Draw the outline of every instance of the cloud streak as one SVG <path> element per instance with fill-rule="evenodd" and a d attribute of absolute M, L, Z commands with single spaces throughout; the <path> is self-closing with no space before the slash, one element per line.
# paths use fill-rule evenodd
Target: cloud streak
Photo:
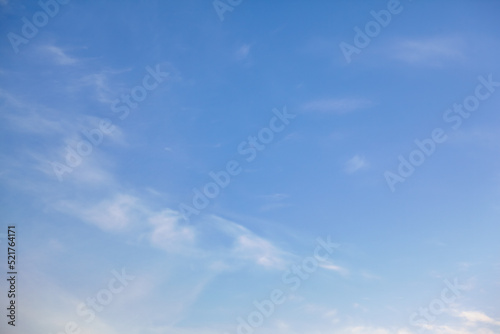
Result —
<path fill-rule="evenodd" d="M 464 43 L 460 38 L 446 37 L 429 37 L 431 38 L 419 39 L 408 39 L 397 42 L 390 49 L 392 58 L 414 65 L 422 65 L 439 66 L 448 61 L 460 61 L 465 59 L 464 48 Z"/>
<path fill-rule="evenodd" d="M 321 99 L 313 100 L 302 105 L 302 110 L 305 112 L 313 112 L 331 114 L 342 114 L 352 112 L 360 109 L 364 109 L 369 107 L 373 104 L 368 100 L 364 99 L 344 98 L 327 98 Z"/>
<path fill-rule="evenodd" d="M 345 163 L 345 167 L 344 169 L 346 173 L 351 174 L 352 174 L 362 169 L 364 169 L 368 167 L 368 163 L 367 163 L 366 159 L 358 155 L 356 155 L 350 159 Z"/>

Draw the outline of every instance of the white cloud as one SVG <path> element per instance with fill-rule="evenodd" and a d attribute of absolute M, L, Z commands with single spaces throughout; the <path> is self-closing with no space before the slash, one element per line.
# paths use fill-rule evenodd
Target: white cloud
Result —
<path fill-rule="evenodd" d="M 372 103 L 365 99 L 343 98 L 328 98 L 324 99 L 320 99 L 314 100 L 304 104 L 301 109 L 306 112 L 311 112 L 330 113 L 341 114 L 351 112 L 359 109 L 363 109 L 369 107 Z"/>
<path fill-rule="evenodd" d="M 84 87 L 88 86 L 93 88 L 95 92 L 96 100 L 102 103 L 111 105 L 112 102 L 119 97 L 119 89 L 115 88 L 119 85 L 119 88 L 124 89 L 123 84 L 116 84 L 116 85 L 110 84 L 111 78 L 115 75 L 125 72 L 129 71 L 130 69 L 120 71 L 116 70 L 114 71 L 105 69 L 98 72 L 87 74 L 81 77 L 77 84 L 70 89 L 74 90 L 78 90 Z M 113 89 L 110 87 L 116 87 Z"/>
<path fill-rule="evenodd" d="M 170 251 L 176 251 L 184 249 L 188 246 L 193 246 L 196 232 L 192 226 L 183 226 L 180 224 L 181 216 L 178 212 L 168 209 L 166 209 L 161 212 L 151 215 L 147 221 L 155 227 L 151 235 L 151 240 L 154 246 Z"/>
<path fill-rule="evenodd" d="M 131 196 L 127 194 L 118 193 L 113 198 L 103 200 L 95 204 L 86 204 L 79 201 L 73 201 L 63 200 L 55 204 L 55 208 L 60 211 L 78 218 L 88 223 L 93 224 L 106 231 L 115 231 L 123 229 L 137 221 L 133 218 L 137 218 L 144 210 L 136 197 Z"/>
<path fill-rule="evenodd" d="M 244 227 L 240 225 L 218 217 L 213 217 L 216 227 L 226 234 L 231 236 L 234 240 L 233 247 L 231 250 L 231 257 L 242 260 L 248 260 L 260 266 L 267 267 L 265 268 L 283 269 L 286 262 L 284 258 L 286 254 L 267 240 L 263 239 Z"/>
<path fill-rule="evenodd" d="M 247 234 L 238 236 L 236 240 L 236 245 L 234 249 L 234 253 L 243 258 L 249 258 L 254 260 L 258 264 L 265 267 L 282 267 L 283 262 L 279 255 L 277 249 L 268 241 L 258 237 L 252 234 Z"/>
<path fill-rule="evenodd" d="M 272 194 L 259 196 L 266 200 L 271 201 L 280 201 L 286 199 L 290 197 L 288 194 L 280 193 L 276 193 Z"/>
<path fill-rule="evenodd" d="M 366 160 L 362 157 L 358 155 L 355 155 L 355 156 L 348 160 L 345 165 L 345 172 L 349 174 L 351 174 L 361 169 L 366 168 L 367 168 L 368 164 Z"/>
<path fill-rule="evenodd" d="M 324 269 L 337 272 L 342 275 L 345 276 L 346 276 L 349 274 L 349 270 L 345 268 L 341 267 L 330 262 L 320 262 L 318 266 Z"/>
<path fill-rule="evenodd" d="M 268 211 L 276 209 L 279 209 L 291 206 L 291 204 L 284 202 L 286 199 L 290 197 L 288 194 L 279 193 L 275 193 L 275 194 L 264 195 L 260 196 L 259 197 L 265 200 L 267 203 L 263 205 L 258 209 L 261 211 Z"/>
<path fill-rule="evenodd" d="M 51 181 L 58 180 L 53 168 L 52 162 L 65 163 L 68 146 L 75 149 L 78 143 L 87 138 L 82 134 L 86 131 L 93 131 L 100 128 L 101 119 L 93 116 L 81 115 L 78 122 L 68 120 L 72 117 L 59 110 L 48 108 L 42 105 L 33 104 L 26 102 L 6 91 L 0 89 L 0 97 L 5 101 L 1 108 L 2 116 L 9 124 L 11 129 L 16 132 L 37 136 L 38 143 L 44 143 L 41 147 L 30 151 L 25 150 L 16 152 L 23 164 L 23 169 L 34 169 L 47 175 Z M 86 184 L 108 183 L 112 177 L 101 167 L 106 164 L 106 159 L 99 155 L 98 146 L 109 143 L 125 145 L 125 140 L 121 129 L 115 125 L 112 134 L 105 134 L 99 131 L 102 136 L 98 144 L 93 145 L 91 155 L 83 157 L 80 164 L 70 173 L 63 172 L 62 180 L 70 179 Z M 48 140 L 53 140 L 55 144 Z"/>
<path fill-rule="evenodd" d="M 480 311 L 458 311 L 454 310 L 448 313 L 459 321 L 452 324 L 438 324 L 428 323 L 421 326 L 427 332 L 439 334 L 492 334 L 497 332 L 490 329 L 495 326 L 500 326 L 500 321 L 493 319 Z"/>
<path fill-rule="evenodd" d="M 327 319 L 332 323 L 337 323 L 341 320 L 338 317 L 338 312 L 336 309 L 332 309 L 327 311 L 323 314 L 323 317 Z"/>
<path fill-rule="evenodd" d="M 239 267 L 243 263 L 249 263 L 269 269 L 281 269 L 285 267 L 287 253 L 275 246 L 272 242 L 257 235 L 241 225 L 216 216 L 210 216 L 207 223 L 199 226 L 184 224 L 179 212 L 167 208 L 160 210 L 153 210 L 150 204 L 135 196 L 122 192 L 117 192 L 112 196 L 96 202 L 89 202 L 85 200 L 60 200 L 53 205 L 56 210 L 77 218 L 84 222 L 97 226 L 103 230 L 111 232 L 130 230 L 134 229 L 148 230 L 147 235 L 152 246 L 162 249 L 170 253 L 182 254 L 189 257 L 199 257 L 210 258 L 214 265 L 214 272 Z M 213 238 L 228 238 L 228 245 L 217 245 L 214 250 Z"/>
<path fill-rule="evenodd" d="M 12 126 L 15 131 L 39 135 L 60 134 L 67 134 L 71 125 L 57 117 L 57 112 L 53 110 L 40 105 L 32 104 L 22 101 L 17 97 L 2 89 L 0 89 L 0 98 L 4 99 L 4 103 L 1 107 L 2 115 Z"/>
<path fill-rule="evenodd" d="M 242 60 L 248 57 L 249 54 L 251 49 L 251 45 L 247 44 L 243 44 L 240 48 L 239 47 L 235 54 L 237 59 L 240 60 Z"/>
<path fill-rule="evenodd" d="M 500 321 L 495 320 L 483 313 L 478 311 L 464 311 L 459 314 L 459 317 L 466 319 L 466 320 L 469 324 L 470 325 L 474 325 L 477 323 L 483 323 L 495 325 L 500 326 Z"/>
<path fill-rule="evenodd" d="M 457 38 L 447 37 L 432 37 L 434 38 L 420 39 L 412 39 L 400 41 L 390 49 L 392 57 L 405 62 L 413 64 L 421 64 L 433 66 L 441 65 L 451 60 L 461 60 L 465 58 L 463 53 L 464 45 L 463 41 Z"/>
<path fill-rule="evenodd" d="M 41 48 L 41 50 L 50 56 L 53 57 L 54 62 L 58 64 L 59 65 L 71 65 L 76 64 L 78 60 L 77 59 L 70 56 L 61 48 L 54 45 L 46 45 Z"/>
<path fill-rule="evenodd" d="M 379 276 L 366 271 L 363 271 L 361 274 L 362 277 L 368 280 L 378 280 L 383 279 Z"/>
<path fill-rule="evenodd" d="M 3 116 L 13 125 L 13 129 L 21 132 L 33 134 L 44 135 L 63 133 L 65 132 L 64 127 L 65 122 L 61 120 L 49 119 L 43 117 L 38 113 L 31 110 L 23 113 L 25 114 L 8 114 Z"/>

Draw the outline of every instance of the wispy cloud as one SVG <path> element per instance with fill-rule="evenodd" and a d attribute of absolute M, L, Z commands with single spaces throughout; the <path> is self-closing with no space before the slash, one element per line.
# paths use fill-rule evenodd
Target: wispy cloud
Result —
<path fill-rule="evenodd" d="M 464 43 L 461 39 L 450 37 L 431 37 L 433 38 L 419 39 L 409 39 L 397 42 L 390 50 L 392 57 L 410 64 L 420 64 L 434 66 L 441 65 L 450 60 L 462 60 L 465 58 L 464 51 Z"/>
<path fill-rule="evenodd" d="M 375 274 L 365 271 L 364 270 L 361 274 L 362 277 L 368 280 L 378 280 L 382 279 L 381 277 Z"/>
<path fill-rule="evenodd" d="M 234 241 L 231 251 L 231 256 L 243 260 L 249 260 L 258 265 L 271 269 L 283 269 L 286 263 L 285 257 L 286 253 L 277 247 L 270 241 L 258 236 L 257 235 L 241 225 L 218 217 L 213 217 L 217 227 L 222 231 L 232 237 Z"/>
<path fill-rule="evenodd" d="M 181 251 L 193 246 L 194 244 L 196 233 L 195 229 L 191 226 L 181 225 L 181 216 L 177 211 L 166 209 L 158 213 L 153 214 L 148 218 L 148 222 L 153 225 L 154 229 L 151 234 L 151 242 L 158 247 L 170 251 Z"/>
<path fill-rule="evenodd" d="M 139 202 L 138 198 L 132 196 L 127 194 L 119 193 L 109 199 L 105 199 L 95 204 L 88 204 L 77 201 L 62 200 L 55 204 L 55 208 L 60 211 L 80 219 L 85 222 L 93 224 L 106 231 L 115 231 L 123 229 L 127 227 L 134 222 L 138 215 L 144 211 Z"/>
<path fill-rule="evenodd" d="M 107 232 L 145 231 L 152 246 L 169 252 L 186 256 L 203 257 L 210 258 L 214 263 L 220 261 L 215 271 L 226 268 L 240 267 L 244 262 L 270 269 L 282 269 L 286 263 L 287 253 L 283 251 L 271 241 L 259 236 L 240 224 L 215 216 L 208 216 L 206 224 L 198 225 L 192 225 L 184 223 L 179 212 L 166 208 L 159 210 L 153 209 L 153 205 L 146 199 L 124 192 L 117 192 L 113 195 L 94 202 L 79 199 L 71 200 L 60 200 L 52 206 L 58 211 L 69 215 L 89 224 L 95 225 Z M 228 244 L 215 246 L 212 238 L 221 239 L 228 239 Z"/>
<path fill-rule="evenodd" d="M 259 265 L 270 268 L 283 266 L 283 261 L 277 249 L 268 241 L 251 234 L 244 234 L 237 237 L 236 244 L 234 251 L 239 257 L 252 259 Z"/>
<path fill-rule="evenodd" d="M 44 135 L 53 134 L 58 134 L 62 133 L 67 132 L 66 128 L 64 125 L 65 122 L 61 120 L 51 119 L 46 118 L 41 116 L 40 114 L 33 111 L 28 111 L 23 114 L 10 114 L 4 115 L 7 121 L 11 123 L 12 129 L 21 132 L 33 134 L 46 134 Z"/>
<path fill-rule="evenodd" d="M 324 99 L 319 99 L 311 101 L 306 103 L 302 106 L 302 110 L 306 112 L 313 112 L 326 113 L 341 114 L 351 112 L 359 109 L 363 109 L 368 107 L 372 105 L 370 101 L 365 99 L 345 98 L 328 98 Z"/>
<path fill-rule="evenodd" d="M 319 267 L 323 268 L 323 269 L 336 272 L 342 275 L 342 276 L 346 276 L 349 275 L 349 270 L 340 266 L 334 264 L 330 262 L 321 262 L 320 264 L 319 262 Z"/>
<path fill-rule="evenodd" d="M 366 159 L 358 155 L 356 155 L 350 159 L 345 163 L 345 167 L 344 169 L 346 173 L 351 174 L 368 167 L 368 163 L 367 163 Z"/>
<path fill-rule="evenodd" d="M 1 115 L 11 124 L 11 128 L 16 131 L 21 132 L 38 135 L 43 135 L 66 134 L 70 131 L 71 125 L 57 117 L 58 112 L 42 105 L 34 104 L 27 102 L 5 90 L 0 89 L 0 99 L 3 99 L 3 103 L 0 107 Z"/>
<path fill-rule="evenodd" d="M 276 193 L 272 194 L 259 196 L 262 198 L 268 201 L 280 201 L 286 199 L 290 197 L 288 194 L 280 193 Z"/>
<path fill-rule="evenodd" d="M 238 60 L 242 60 L 248 57 L 249 54 L 251 49 L 251 45 L 249 44 L 244 44 L 238 48 L 235 53 L 235 55 Z"/>
<path fill-rule="evenodd" d="M 284 201 L 291 196 L 287 195 L 289 194 L 279 193 L 274 193 L 276 194 L 263 195 L 259 197 L 263 199 L 268 202 L 260 207 L 260 211 L 270 211 L 270 210 L 283 208 L 291 206 L 291 204 Z"/>
<path fill-rule="evenodd" d="M 259 209 L 261 212 L 265 212 L 273 210 L 286 208 L 291 206 L 292 205 L 288 203 L 279 202 L 275 203 L 272 203 L 266 204 L 260 207 Z"/>
<path fill-rule="evenodd" d="M 500 321 L 496 320 L 493 319 L 488 316 L 482 312 L 476 311 L 464 311 L 459 314 L 459 318 L 460 317 L 466 320 L 469 324 L 470 325 L 475 325 L 478 323 L 482 323 L 500 326 Z"/>
<path fill-rule="evenodd" d="M 46 45 L 42 47 L 41 48 L 42 52 L 46 53 L 50 58 L 51 56 L 53 60 L 56 64 L 64 66 L 65 65 L 72 65 L 78 62 L 77 58 L 72 57 L 68 55 L 66 51 L 65 51 L 60 47 L 53 45 Z"/>
<path fill-rule="evenodd" d="M 116 75 L 130 71 L 131 69 L 114 70 L 110 69 L 104 69 L 91 73 L 85 73 L 70 90 L 76 91 L 81 89 L 84 87 L 89 87 L 94 90 L 96 100 L 101 103 L 110 105 L 119 95 L 120 91 L 125 90 L 126 88 L 123 83 L 113 80 Z"/>

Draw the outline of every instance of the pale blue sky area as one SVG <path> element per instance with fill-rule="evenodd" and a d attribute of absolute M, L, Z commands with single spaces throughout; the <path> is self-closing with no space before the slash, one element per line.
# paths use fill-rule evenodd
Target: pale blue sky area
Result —
<path fill-rule="evenodd" d="M 261 0 L 117 1 L 0 1 L 0 110 L 1 258 L 6 258 L 7 225 L 17 225 L 18 287 L 16 328 L 8 325 L 3 310 L 0 330 L 7 333 L 157 334 L 274 333 L 299 334 L 492 334 L 500 332 L 500 246 L 500 114 L 500 1 L 265 1 Z M 2 284 L 2 310 L 7 303 L 5 280 Z M 253 303 L 269 300 L 262 311 Z"/>

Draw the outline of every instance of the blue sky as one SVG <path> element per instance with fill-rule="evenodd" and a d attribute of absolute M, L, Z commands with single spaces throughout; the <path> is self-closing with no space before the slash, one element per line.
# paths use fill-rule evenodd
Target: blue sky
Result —
<path fill-rule="evenodd" d="M 4 316 L 0 328 L 7 333 L 194 334 L 232 333 L 403 334 L 491 334 L 500 332 L 500 249 L 498 244 L 500 207 L 500 64 L 499 20 L 500 4 L 496 1 L 219 1 L 100 1 L 36 2 L 1 0 L 0 120 L 1 250 L 6 255 L 7 225 L 17 225 L 18 283 L 16 328 L 8 325 Z M 250 325 L 259 311 L 253 301 L 271 300 L 273 290 L 284 295 L 257 327 Z M 308 262 L 316 265 L 295 290 L 288 279 L 301 277 L 292 270 Z M 323 261 L 314 256 L 319 240 L 336 247 Z M 347 55 L 342 44 L 358 50 Z M 2 305 L 9 303 L 2 291 Z M 211 173 L 219 174 L 218 185 Z"/>

